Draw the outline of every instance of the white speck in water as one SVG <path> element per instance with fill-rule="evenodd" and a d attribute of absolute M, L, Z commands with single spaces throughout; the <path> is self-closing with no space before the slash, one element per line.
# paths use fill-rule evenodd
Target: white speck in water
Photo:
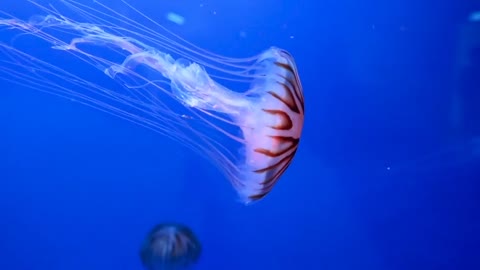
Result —
<path fill-rule="evenodd" d="M 480 21 L 480 11 L 478 11 L 471 13 L 471 14 L 469 18 L 470 21 Z"/>
<path fill-rule="evenodd" d="M 184 17 L 183 17 L 178 14 L 172 12 L 168 12 L 166 18 L 167 16 L 167 19 L 179 25 L 183 25 L 185 21 Z"/>

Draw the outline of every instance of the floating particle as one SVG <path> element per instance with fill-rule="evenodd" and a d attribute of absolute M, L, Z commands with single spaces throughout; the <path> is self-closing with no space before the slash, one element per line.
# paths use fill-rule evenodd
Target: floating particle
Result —
<path fill-rule="evenodd" d="M 171 12 L 169 12 L 166 17 L 167 17 L 167 19 L 179 25 L 183 25 L 185 21 L 184 17 L 183 17 L 178 14 Z"/>
<path fill-rule="evenodd" d="M 480 21 L 480 11 L 475 11 L 477 12 L 474 12 L 471 14 L 469 19 L 471 20 L 469 21 Z"/>

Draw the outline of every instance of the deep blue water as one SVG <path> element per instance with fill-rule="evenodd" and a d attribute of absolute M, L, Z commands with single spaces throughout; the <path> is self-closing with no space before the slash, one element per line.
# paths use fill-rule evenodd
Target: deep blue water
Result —
<path fill-rule="evenodd" d="M 478 58 L 466 68 L 460 55 L 466 39 L 462 32 L 471 13 L 480 9 L 480 2 L 394 0 L 390 1 L 275 1 L 271 0 L 249 1 L 156 1 L 130 1 L 179 35 L 208 50 L 233 57 L 244 57 L 256 54 L 273 45 L 287 49 L 295 57 L 304 88 L 306 115 L 301 144 L 294 161 L 272 192 L 263 200 L 248 207 L 238 203 L 231 185 L 210 163 L 179 145 L 147 129 L 71 101 L 28 89 L 0 79 L 0 269 L 27 270 L 142 269 L 137 253 L 145 234 L 157 223 L 169 221 L 180 222 L 190 226 L 202 242 L 203 252 L 196 269 L 382 269 L 480 269 L 479 197 L 480 193 L 480 149 L 474 149 L 474 138 L 479 137 L 480 113 L 475 104 L 480 103 Z M 0 5 L 0 10 L 26 20 L 39 11 L 24 1 L 4 0 Z M 37 42 L 29 47 L 50 61 L 69 61 L 56 52 L 41 49 L 45 43 Z M 185 24 L 178 26 L 164 19 L 170 10 L 185 17 Z M 1 42 L 9 42 L 14 36 L 3 28 L 0 33 Z M 461 114 L 453 110 L 457 94 L 463 101 Z M 91 79 L 97 79 L 86 69 L 77 72 Z M 111 7 L 120 6 L 117 0 L 104 0 Z"/>

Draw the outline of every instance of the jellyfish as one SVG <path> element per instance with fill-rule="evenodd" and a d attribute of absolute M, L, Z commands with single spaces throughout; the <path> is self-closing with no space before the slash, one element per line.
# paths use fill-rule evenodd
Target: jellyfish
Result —
<path fill-rule="evenodd" d="M 122 2 L 132 13 L 127 16 L 97 1 L 91 6 L 71 0 L 61 0 L 61 6 L 43 5 L 34 0 L 29 0 L 33 5 L 41 10 L 43 15 L 36 15 L 25 21 L 3 12 L 0 28 L 15 31 L 16 35 L 10 42 L 0 41 L 0 79 L 71 100 L 127 120 L 152 130 L 179 143 L 213 163 L 229 181 L 236 191 L 241 202 L 248 204 L 261 200 L 270 192 L 290 165 L 297 151 L 304 123 L 304 101 L 303 90 L 294 58 L 290 53 L 277 47 L 271 47 L 255 56 L 244 58 L 231 58 L 215 54 L 186 41 L 123 0 Z M 39 56 L 38 51 L 46 48 L 51 49 L 53 56 L 43 54 Z M 113 87 L 103 81 L 102 76 L 112 80 L 118 84 Z M 77 67 L 89 67 L 87 74 Z M 31 38 L 40 40 L 38 44 L 33 42 Z"/>
<path fill-rule="evenodd" d="M 191 229 L 185 225 L 172 223 L 163 223 L 155 226 L 149 233 L 143 243 L 140 252 L 141 261 L 144 267 L 148 270 L 176 270 L 187 269 L 197 262 L 201 253 L 202 247 L 199 241 Z"/>

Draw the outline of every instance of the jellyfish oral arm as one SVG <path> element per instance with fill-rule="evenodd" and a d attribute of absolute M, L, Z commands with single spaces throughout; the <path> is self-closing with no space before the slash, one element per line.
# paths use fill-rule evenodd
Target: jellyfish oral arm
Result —
<path fill-rule="evenodd" d="M 79 49 L 78 45 L 83 43 L 90 44 L 108 44 L 122 49 L 131 53 L 125 59 L 122 64 L 113 64 L 105 69 L 104 73 L 113 79 L 119 73 L 128 73 L 135 69 L 136 65 L 145 65 L 155 70 L 171 81 L 171 86 L 172 94 L 181 102 L 190 107 L 198 109 L 218 112 L 233 115 L 237 115 L 248 106 L 242 94 L 237 92 L 233 92 L 212 80 L 204 68 L 194 62 L 190 63 L 183 59 L 175 60 L 168 54 L 153 50 L 147 51 L 141 48 L 131 41 L 104 33 L 101 35 L 96 34 L 74 39 L 68 45 L 53 46 L 54 49 L 75 51 L 84 55 L 90 58 L 98 58 L 95 56 Z"/>

